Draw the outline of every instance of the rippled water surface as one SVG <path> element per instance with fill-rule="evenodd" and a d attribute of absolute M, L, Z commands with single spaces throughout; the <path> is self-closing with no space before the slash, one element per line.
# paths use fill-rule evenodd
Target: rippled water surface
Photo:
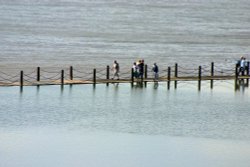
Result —
<path fill-rule="evenodd" d="M 223 65 L 227 63 L 234 63 L 243 53 L 249 60 L 250 30 L 250 1 L 246 0 L 203 0 L 199 1 L 195 0 L 186 1 L 182 0 L 165 0 L 151 1 L 139 0 L 135 2 L 122 0 L 105 1 L 105 0 L 90 1 L 86 0 L 76 0 L 72 1 L 64 0 L 45 1 L 39 0 L 30 0 L 22 1 L 14 0 L 10 1 L 6 0 L 0 0 L 0 68 L 9 71 L 33 69 L 37 66 L 49 68 L 66 68 L 71 65 L 83 68 L 91 68 L 100 66 L 105 66 L 112 63 L 113 59 L 117 59 L 120 63 L 122 67 L 130 67 L 132 63 L 140 58 L 144 58 L 147 64 L 151 64 L 155 61 L 160 63 L 160 65 L 171 65 L 176 62 L 186 65 L 198 64 L 202 64 L 213 61 L 217 62 Z"/>

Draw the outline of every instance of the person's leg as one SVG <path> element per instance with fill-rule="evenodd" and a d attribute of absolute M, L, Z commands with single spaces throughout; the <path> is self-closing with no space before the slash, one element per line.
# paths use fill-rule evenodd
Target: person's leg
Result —
<path fill-rule="evenodd" d="M 119 81 L 119 73 L 117 72 L 116 74 Z"/>
<path fill-rule="evenodd" d="M 242 67 L 241 72 L 242 72 L 242 76 L 244 76 L 244 71 L 245 71 L 244 67 Z"/>
<path fill-rule="evenodd" d="M 115 79 L 116 73 L 116 71 L 114 71 L 112 79 Z"/>

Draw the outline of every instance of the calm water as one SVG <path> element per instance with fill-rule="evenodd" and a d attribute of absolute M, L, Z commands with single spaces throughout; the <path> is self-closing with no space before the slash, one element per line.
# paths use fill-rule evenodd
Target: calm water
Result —
<path fill-rule="evenodd" d="M 149 65 L 155 61 L 162 65 L 172 65 L 176 62 L 186 65 L 187 64 L 202 64 L 213 61 L 221 64 L 232 63 L 243 54 L 249 58 L 250 32 L 250 0 L 188 0 L 160 0 L 156 1 L 150 0 L 139 0 L 135 2 L 123 0 L 114 0 L 110 1 L 100 0 L 91 1 L 85 0 L 55 0 L 51 1 L 33 0 L 27 0 L 23 1 L 15 0 L 0 0 L 0 69 L 7 71 L 26 70 L 30 70 L 37 66 L 49 68 L 65 68 L 71 65 L 83 68 L 92 68 L 96 66 L 105 66 L 112 63 L 113 59 L 117 59 L 123 67 L 131 66 L 132 62 L 140 58 L 144 58 Z"/>
<path fill-rule="evenodd" d="M 116 166 L 120 164 L 127 167 L 136 166 L 160 166 L 165 165 L 184 166 L 215 166 L 222 167 L 235 166 L 244 167 L 249 165 L 250 147 L 250 112 L 249 88 L 241 88 L 235 92 L 233 83 L 225 82 L 216 82 L 213 90 L 209 90 L 209 84 L 204 82 L 202 86 L 202 91 L 198 92 L 195 83 L 188 84 L 184 82 L 179 84 L 177 90 L 172 89 L 168 91 L 165 83 L 157 85 L 148 84 L 146 88 L 132 87 L 128 84 L 112 85 L 97 85 L 94 89 L 93 85 L 83 85 L 65 86 L 62 90 L 61 86 L 44 86 L 39 88 L 26 86 L 21 94 L 18 87 L 0 87 L 0 104 L 0 166 L 10 167 L 14 166 L 72 166 L 86 164 L 90 166 Z"/>

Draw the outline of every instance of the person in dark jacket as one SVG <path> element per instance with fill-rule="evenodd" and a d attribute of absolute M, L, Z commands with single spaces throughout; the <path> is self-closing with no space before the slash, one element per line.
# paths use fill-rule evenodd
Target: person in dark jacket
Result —
<path fill-rule="evenodd" d="M 155 62 L 152 69 L 152 70 L 154 74 L 154 81 L 158 81 L 159 77 L 159 73 L 158 75 L 159 71 L 159 68 L 157 64 Z"/>

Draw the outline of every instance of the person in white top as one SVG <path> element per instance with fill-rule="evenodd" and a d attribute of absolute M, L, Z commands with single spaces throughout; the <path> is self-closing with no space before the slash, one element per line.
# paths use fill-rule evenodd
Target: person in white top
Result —
<path fill-rule="evenodd" d="M 242 75 L 244 75 L 245 68 L 246 64 L 246 60 L 245 57 L 242 56 L 240 62 L 240 67 L 239 74 L 241 72 Z"/>
<path fill-rule="evenodd" d="M 138 66 L 135 61 L 133 64 L 133 68 L 132 66 L 133 69 L 133 73 L 134 71 L 133 76 L 136 78 L 138 78 Z"/>
<path fill-rule="evenodd" d="M 113 73 L 113 78 L 112 78 L 113 80 L 116 76 L 118 81 L 119 79 L 119 65 L 117 61 L 115 59 L 114 61 L 112 69 Z"/>

